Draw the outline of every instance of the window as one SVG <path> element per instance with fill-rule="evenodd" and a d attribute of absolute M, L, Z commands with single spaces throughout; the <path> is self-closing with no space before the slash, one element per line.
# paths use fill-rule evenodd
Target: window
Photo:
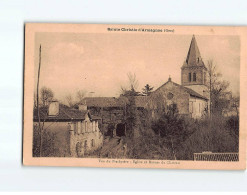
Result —
<path fill-rule="evenodd" d="M 95 145 L 94 139 L 92 139 L 91 142 L 91 147 L 94 147 Z"/>
<path fill-rule="evenodd" d="M 193 73 L 193 81 L 196 81 L 196 73 Z"/>
<path fill-rule="evenodd" d="M 87 147 L 87 140 L 85 140 L 84 143 L 84 148 L 86 151 Z"/>
<path fill-rule="evenodd" d="M 84 133 L 84 124 L 85 123 L 81 122 L 81 133 Z"/>
<path fill-rule="evenodd" d="M 190 72 L 188 78 L 189 82 L 191 82 L 191 74 Z"/>
<path fill-rule="evenodd" d="M 173 103 L 168 105 L 167 106 L 167 110 L 173 113 L 176 113 L 177 111 L 177 104 Z"/>
<path fill-rule="evenodd" d="M 167 96 L 167 97 L 170 101 L 172 99 L 174 95 L 173 94 L 169 92 Z"/>
<path fill-rule="evenodd" d="M 96 131 L 95 125 L 95 121 L 92 122 L 93 126 L 92 124 L 93 127 L 93 131 L 92 129 L 93 132 Z"/>
<path fill-rule="evenodd" d="M 73 122 L 74 133 L 77 134 L 78 134 L 77 123 L 75 122 Z"/>
<path fill-rule="evenodd" d="M 193 102 L 190 101 L 189 104 L 189 111 L 192 115 L 193 111 Z"/>
<path fill-rule="evenodd" d="M 85 132 L 87 132 L 87 121 L 85 121 Z"/>
<path fill-rule="evenodd" d="M 81 134 L 81 125 L 80 127 L 81 123 L 82 122 L 77 122 L 77 134 Z"/>

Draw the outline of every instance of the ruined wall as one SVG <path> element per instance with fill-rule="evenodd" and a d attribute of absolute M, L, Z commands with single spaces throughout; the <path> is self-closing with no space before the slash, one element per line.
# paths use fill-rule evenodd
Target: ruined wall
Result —
<path fill-rule="evenodd" d="M 101 118 L 103 118 L 102 119 L 99 125 L 103 133 L 106 134 L 108 130 L 110 124 L 111 126 L 111 124 L 115 125 L 124 121 L 124 114 L 125 112 L 123 107 L 108 107 L 104 108 L 94 107 L 88 107 L 89 110 L 92 115 L 97 116 Z"/>

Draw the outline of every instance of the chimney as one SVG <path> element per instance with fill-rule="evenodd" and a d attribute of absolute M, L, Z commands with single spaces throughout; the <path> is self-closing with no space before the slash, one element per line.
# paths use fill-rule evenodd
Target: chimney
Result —
<path fill-rule="evenodd" d="M 79 104 L 78 107 L 79 111 L 86 111 L 87 109 L 87 105 L 85 100 L 83 104 Z"/>
<path fill-rule="evenodd" d="M 59 113 L 59 102 L 57 101 L 51 101 L 49 105 L 48 114 L 50 116 L 57 116 Z"/>
<path fill-rule="evenodd" d="M 168 80 L 170 83 L 171 79 L 170 74 Z"/>

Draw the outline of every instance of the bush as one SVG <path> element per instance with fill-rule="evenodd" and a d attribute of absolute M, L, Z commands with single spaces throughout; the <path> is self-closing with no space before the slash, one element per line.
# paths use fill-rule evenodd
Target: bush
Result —
<path fill-rule="evenodd" d="M 157 121 L 153 121 L 151 127 L 154 132 L 158 137 L 159 139 L 159 143 L 168 150 L 169 150 L 172 155 L 170 155 L 169 159 L 177 159 L 177 153 L 182 144 L 195 130 L 194 126 L 191 125 L 186 119 L 181 116 L 179 116 L 174 110 L 164 113 Z"/>
<path fill-rule="evenodd" d="M 215 116 L 211 118 L 213 119 L 212 120 L 206 119 L 198 122 L 194 124 L 194 128 L 196 129 L 193 134 L 190 135 L 187 140 L 183 143 L 181 148 L 179 150 L 178 155 L 178 159 L 183 160 L 193 160 L 193 154 L 196 153 L 200 153 L 205 151 L 209 151 L 217 153 L 217 152 L 221 153 L 230 152 L 238 152 L 238 143 L 232 134 L 230 133 L 232 130 L 230 131 L 227 124 L 232 122 L 227 121 L 225 117 L 219 116 Z"/>
<path fill-rule="evenodd" d="M 42 151 L 41 153 L 42 157 L 50 157 L 59 156 L 59 150 L 56 146 L 56 139 L 57 137 L 55 133 L 49 132 L 45 130 L 43 130 L 42 135 Z M 33 156 L 35 157 L 39 157 L 40 155 L 40 133 L 38 127 L 39 126 L 34 126 L 33 133 Z"/>

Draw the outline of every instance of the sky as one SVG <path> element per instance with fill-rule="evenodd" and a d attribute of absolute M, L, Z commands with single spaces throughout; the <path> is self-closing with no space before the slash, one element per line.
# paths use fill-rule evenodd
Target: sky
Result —
<path fill-rule="evenodd" d="M 39 49 L 40 43 L 42 48 L 41 58 L 40 87 L 45 86 L 52 89 L 57 100 L 64 100 L 68 94 L 74 94 L 79 90 L 83 90 L 87 92 L 87 96 L 99 96 L 104 97 L 119 96 L 121 86 L 126 86 L 128 82 L 127 73 L 135 74 L 138 81 L 138 90 L 140 91 L 147 83 L 156 89 L 167 81 L 169 77 L 176 83 L 181 84 L 181 67 L 187 55 L 192 37 L 192 35 L 180 35 L 148 34 L 134 34 L 86 33 L 36 33 L 35 38 L 35 84 L 37 80 Z M 223 75 L 223 79 L 230 82 L 230 88 L 235 94 L 239 92 L 239 87 L 240 81 L 239 77 L 240 71 L 240 41 L 238 36 L 195 35 L 202 58 L 205 64 L 212 59 L 217 66 L 218 70 Z"/>

